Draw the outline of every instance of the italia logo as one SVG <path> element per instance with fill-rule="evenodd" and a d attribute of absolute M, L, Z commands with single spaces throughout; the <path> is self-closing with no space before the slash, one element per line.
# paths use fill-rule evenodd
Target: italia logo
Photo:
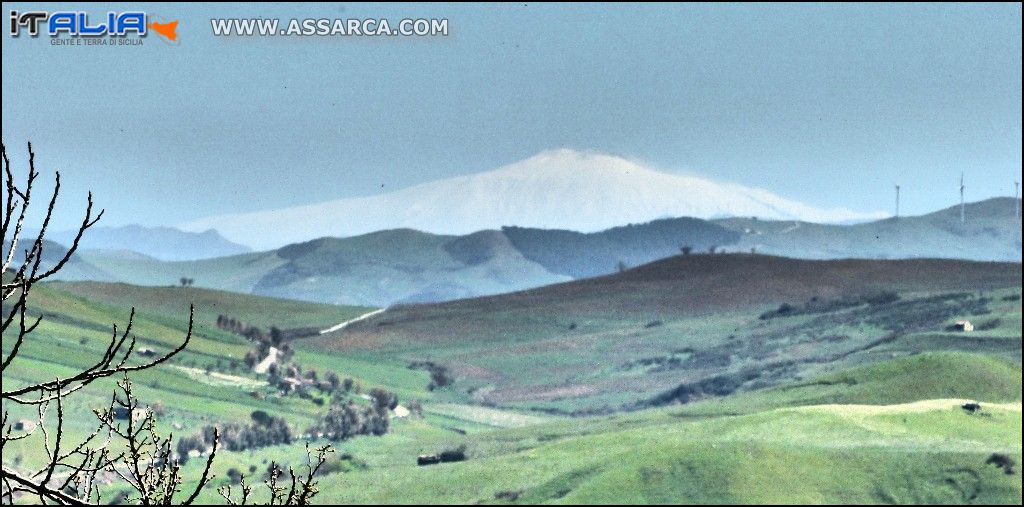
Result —
<path fill-rule="evenodd" d="M 178 41 L 177 34 L 178 20 L 164 22 L 151 18 L 147 13 L 139 11 L 109 12 L 102 19 L 82 11 L 62 11 L 54 12 L 38 11 L 20 12 L 11 10 L 10 15 L 9 33 L 11 37 L 19 37 L 24 30 L 29 36 L 36 37 L 42 32 L 52 37 L 58 37 L 62 34 L 73 37 L 123 37 L 131 35 L 145 37 L 150 30 L 168 42 L 174 43 Z"/>

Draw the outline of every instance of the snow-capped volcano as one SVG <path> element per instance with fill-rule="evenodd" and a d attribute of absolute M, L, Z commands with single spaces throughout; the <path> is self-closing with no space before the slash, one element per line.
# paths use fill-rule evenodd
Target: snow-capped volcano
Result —
<path fill-rule="evenodd" d="M 283 209 L 208 217 L 182 225 L 185 230 L 198 231 L 214 228 L 230 240 L 262 249 L 327 236 L 344 237 L 386 229 L 411 228 L 434 233 L 461 234 L 508 225 L 565 229 L 587 232 L 660 218 L 686 216 L 702 218 L 753 216 L 768 219 L 794 219 L 816 222 L 839 222 L 883 217 L 880 213 L 859 213 L 845 209 L 822 209 L 788 200 L 761 189 L 713 181 L 698 177 L 663 173 L 627 159 L 605 154 L 562 149 L 543 152 L 527 159 L 486 172 L 434 181 L 378 195 L 342 199 Z"/>

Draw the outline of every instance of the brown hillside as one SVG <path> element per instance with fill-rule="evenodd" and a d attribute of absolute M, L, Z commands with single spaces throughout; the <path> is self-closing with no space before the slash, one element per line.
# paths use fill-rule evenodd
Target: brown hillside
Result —
<path fill-rule="evenodd" d="M 944 292 L 973 291 L 1021 285 L 1021 264 L 932 259 L 898 260 L 804 260 L 760 255 L 722 254 L 678 256 L 654 262 L 617 274 L 553 285 L 515 293 L 432 304 L 396 306 L 379 316 L 350 327 L 336 336 L 345 338 L 329 346 L 379 346 L 404 340 L 419 342 L 499 339 L 519 328 L 528 327 L 543 333 L 542 328 L 562 325 L 565 319 L 610 318 L 634 320 L 678 316 L 689 316 L 742 310 L 755 311 L 785 303 L 800 303 L 815 297 L 825 299 L 865 295 L 883 291 L 914 292 Z M 329 344 L 333 337 L 327 336 L 322 343 Z"/>
<path fill-rule="evenodd" d="M 554 306 L 576 311 L 630 311 L 655 309 L 688 314 L 712 312 L 791 301 L 803 301 L 813 297 L 832 298 L 892 290 L 906 292 L 949 291 L 989 289 L 1021 285 L 1021 264 L 933 259 L 896 260 L 805 260 L 760 255 L 722 254 L 671 257 L 616 274 L 560 284 L 504 295 L 453 301 L 420 307 L 400 308 L 401 311 L 417 313 L 439 309 L 507 309 L 511 307 Z"/>

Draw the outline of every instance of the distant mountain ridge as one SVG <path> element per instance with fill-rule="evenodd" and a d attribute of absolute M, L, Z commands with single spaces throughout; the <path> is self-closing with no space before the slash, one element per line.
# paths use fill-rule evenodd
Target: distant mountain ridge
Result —
<path fill-rule="evenodd" d="M 1012 200 L 999 198 L 966 205 L 967 221 L 961 225 L 957 206 L 926 215 L 848 225 L 834 225 L 735 218 L 710 221 L 693 218 L 675 218 L 617 227 L 594 233 L 518 227 L 479 231 L 465 235 L 438 235 L 410 229 L 393 229 L 347 238 L 321 238 L 272 250 L 199 260 L 169 262 L 124 251 L 84 250 L 78 256 L 94 270 L 78 270 L 62 278 L 114 280 L 143 285 L 173 285 L 182 277 L 194 278 L 196 286 L 278 297 L 341 304 L 384 306 L 400 303 L 422 303 L 505 293 L 610 273 L 679 254 L 683 247 L 689 247 L 694 255 L 706 253 L 712 246 L 719 252 L 752 252 L 806 259 L 863 258 L 954 258 L 972 260 L 1021 262 L 1020 221 L 1014 218 Z"/>
<path fill-rule="evenodd" d="M 80 250 L 94 250 L 131 251 L 165 261 L 193 260 L 234 255 L 252 251 L 247 247 L 227 240 L 216 231 L 211 229 L 200 232 L 188 232 L 172 227 L 148 227 L 134 224 L 117 227 L 107 227 L 97 226 L 90 229 L 80 242 Z M 47 234 L 48 239 L 67 245 L 73 240 L 76 231 L 56 231 Z"/>
<path fill-rule="evenodd" d="M 1013 199 L 1003 197 L 965 204 L 965 221 L 961 224 L 960 205 L 952 206 L 926 215 L 901 217 L 850 225 L 817 224 L 805 222 L 767 221 L 744 218 L 721 219 L 714 222 L 741 234 L 739 241 L 729 247 L 736 251 L 749 251 L 800 258 L 825 259 L 848 257 L 884 259 L 935 257 L 977 260 L 1021 262 L 1021 220 L 1015 217 L 1015 203 Z"/>
<path fill-rule="evenodd" d="M 699 249 L 736 240 L 738 234 L 718 225 L 698 219 L 680 218 L 614 228 L 598 233 L 584 234 L 571 231 L 515 228 L 481 231 L 463 236 L 431 234 L 410 229 L 387 230 L 348 238 L 323 238 L 290 245 L 274 250 L 201 260 L 167 262 L 125 251 L 85 250 L 80 255 L 90 264 L 99 266 L 115 280 L 142 285 L 174 285 L 181 277 L 194 278 L 196 286 L 279 297 L 342 304 L 385 306 L 396 303 L 430 302 L 514 291 L 607 273 L 677 253 L 687 244 Z"/>
<path fill-rule="evenodd" d="M 501 230 L 516 249 L 529 259 L 542 265 L 551 272 L 577 278 L 586 278 L 610 273 L 615 268 L 627 268 L 677 254 L 685 247 L 697 252 L 735 243 L 741 238 L 739 233 L 700 219 L 690 218 L 659 219 L 645 224 L 632 224 L 588 234 L 571 231 L 532 229 L 517 227 L 506 227 Z"/>

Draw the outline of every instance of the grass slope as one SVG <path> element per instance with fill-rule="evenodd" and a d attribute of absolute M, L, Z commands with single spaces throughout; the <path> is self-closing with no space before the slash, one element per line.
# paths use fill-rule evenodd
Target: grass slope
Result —
<path fill-rule="evenodd" d="M 859 406 L 786 408 L 733 417 L 690 419 L 676 417 L 664 410 L 634 415 L 627 427 L 615 427 L 615 418 L 600 418 L 600 426 L 541 425 L 512 431 L 491 431 L 467 439 L 473 456 L 468 462 L 425 468 L 413 466 L 411 451 L 404 462 L 383 464 L 341 475 L 331 483 L 321 500 L 343 503 L 495 503 L 513 498 L 521 503 L 1020 503 L 1021 479 L 983 463 L 992 452 L 1008 453 L 1020 459 L 1020 405 L 988 405 L 984 417 L 971 417 L 957 407 L 959 400 L 936 400 L 924 404 L 887 406 L 883 409 L 862 410 Z"/>
<path fill-rule="evenodd" d="M 608 415 L 567 419 L 497 407 L 481 407 L 463 390 L 472 377 L 459 377 L 453 390 L 428 392 L 426 372 L 409 370 L 400 355 L 304 348 L 296 354 L 302 363 L 358 379 L 366 387 L 381 385 L 398 392 L 403 404 L 414 398 L 424 403 L 425 417 L 397 419 L 385 437 L 360 437 L 339 444 L 330 474 L 321 478 L 319 503 L 744 503 L 1021 503 L 1021 478 L 984 463 L 991 453 L 1002 453 L 1021 463 L 1020 310 L 1019 288 L 935 303 L 926 296 L 905 296 L 898 314 L 906 325 L 916 311 L 966 308 L 978 311 L 971 320 L 1000 319 L 996 325 L 969 337 L 941 332 L 944 325 L 961 314 L 942 314 L 936 331 L 903 334 L 900 339 L 804 371 L 805 379 L 692 403 Z M 112 322 L 125 320 L 129 299 L 140 308 L 137 331 L 146 346 L 171 347 L 183 334 L 185 318 L 179 309 L 191 295 L 224 308 L 234 305 L 241 319 L 291 319 L 296 326 L 315 325 L 340 317 L 345 309 L 191 289 L 128 288 L 101 284 L 47 284 L 36 288 L 36 303 L 46 316 L 34 340 L 23 348 L 24 359 L 3 373 L 5 386 L 64 375 L 99 354 Z M 306 428 L 319 408 L 296 397 L 249 397 L 259 379 L 237 370 L 238 382 L 224 382 L 202 373 L 203 366 L 237 360 L 250 345 L 210 326 L 200 326 L 193 346 L 178 362 L 135 377 L 138 393 L 145 401 L 164 404 L 160 430 L 182 436 L 211 421 L 246 420 L 253 409 L 284 416 L 295 428 Z M 858 306 L 816 315 L 796 315 L 763 322 L 753 313 L 731 313 L 672 321 L 650 328 L 627 316 L 619 329 L 605 322 L 603 356 L 638 349 L 644 358 L 656 351 L 650 342 L 702 331 L 688 343 L 738 348 L 728 337 L 785 351 L 788 342 L 756 342 L 755 336 L 814 334 L 813 348 L 834 346 L 821 338 L 842 327 L 850 335 L 875 333 L 897 307 Z M 582 349 L 553 349 L 524 325 L 525 344 L 515 335 L 507 339 L 527 348 L 495 349 L 479 355 L 504 376 L 512 375 L 527 363 L 548 357 L 535 370 L 523 369 L 524 386 L 536 372 L 571 363 Z M 225 484 L 229 468 L 262 471 L 270 460 L 298 466 L 304 462 L 302 443 L 253 451 L 218 453 L 213 487 Z M 92 385 L 66 405 L 68 438 L 82 437 L 93 425 L 91 410 L 107 402 L 113 386 L 107 381 Z M 631 380 L 619 386 L 642 384 L 647 376 L 665 375 L 676 383 L 692 374 L 689 368 L 657 372 L 611 368 L 590 373 Z M 4 465 L 27 467 L 40 464 L 39 442 L 31 439 L 12 444 L 3 454 Z M 415 465 L 416 455 L 465 445 L 469 460 L 422 468 Z M 433 342 L 424 346 L 439 356 L 466 354 L 475 344 Z M 965 400 L 981 401 L 982 412 L 971 416 L 958 407 Z M 192 478 L 201 472 L 199 460 L 191 460 L 182 472 Z M 200 499 L 209 502 L 221 500 L 212 487 Z M 615 395 L 632 400 L 643 394 L 626 390 Z M 449 320 L 442 325 L 458 331 L 461 321 Z M 734 330 L 745 322 L 755 327 L 739 333 Z M 202 310 L 203 320 L 220 312 Z M 538 374 L 538 386 L 551 380 Z M 27 417 L 14 409 L 12 419 Z M 849 324 L 854 316 L 864 329 Z"/>
<path fill-rule="evenodd" d="M 994 452 L 1021 461 L 1020 367 L 972 354 L 931 354 L 919 361 L 896 360 L 847 373 L 870 387 L 873 406 L 849 402 L 864 399 L 859 392 L 826 405 L 800 403 L 832 398 L 829 383 L 835 376 L 824 376 L 801 386 L 805 397 L 794 406 L 770 392 L 752 393 L 742 402 L 749 409 L 741 415 L 695 414 L 691 406 L 668 407 L 637 412 L 455 434 L 444 429 L 453 422 L 431 419 L 399 421 L 392 432 L 383 438 L 357 438 L 339 446 L 352 465 L 321 480 L 321 503 L 602 503 L 883 503 L 1020 504 L 1021 475 L 1009 475 L 984 461 Z M 297 446 L 280 446 L 257 453 L 226 453 L 217 467 L 221 475 L 229 467 L 241 468 L 268 458 L 294 464 L 299 459 Z M 415 456 L 461 445 L 468 449 L 468 461 L 427 467 L 415 466 Z M 903 384 L 927 386 L 940 368 L 956 368 L 962 385 L 951 383 L 910 391 Z M 947 398 L 958 391 L 983 404 L 982 413 L 970 415 L 958 407 L 966 400 Z M 886 392 L 914 397 L 915 393 L 940 396 L 910 403 L 887 401 Z"/>
<path fill-rule="evenodd" d="M 340 306 L 290 300 L 191 287 L 147 287 L 118 283 L 82 282 L 54 282 L 51 286 L 58 290 L 117 308 L 128 308 L 135 306 L 139 311 L 158 316 L 171 318 L 187 316 L 189 304 L 195 305 L 198 322 L 206 324 L 215 323 L 218 315 L 226 315 L 263 328 L 327 327 L 356 317 L 371 310 L 367 307 Z"/>
<path fill-rule="evenodd" d="M 434 304 L 391 307 L 381 314 L 305 344 L 309 349 L 398 362 L 433 361 L 447 366 L 459 377 L 451 401 L 491 403 L 507 407 L 552 410 L 562 412 L 608 410 L 651 398 L 684 384 L 698 396 L 768 386 L 826 372 L 829 368 L 850 366 L 933 350 L 978 351 L 1020 360 L 1020 337 L 1020 264 L 932 260 L 878 261 L 812 261 L 740 254 L 670 258 L 613 275 L 498 296 Z M 991 329 L 967 335 L 944 331 L 953 321 L 966 318 Z M 783 304 L 820 309 L 766 320 L 758 316 Z M 863 297 L 892 290 L 901 292 L 899 301 L 871 303 Z"/>
<path fill-rule="evenodd" d="M 983 400 L 1021 401 L 1021 368 L 1019 363 L 981 354 L 942 351 L 919 354 L 876 363 L 853 367 L 805 381 L 799 381 L 773 388 L 687 405 L 684 412 L 689 415 L 747 413 L 783 407 L 832 404 L 892 404 L 939 398 L 975 398 Z"/>

